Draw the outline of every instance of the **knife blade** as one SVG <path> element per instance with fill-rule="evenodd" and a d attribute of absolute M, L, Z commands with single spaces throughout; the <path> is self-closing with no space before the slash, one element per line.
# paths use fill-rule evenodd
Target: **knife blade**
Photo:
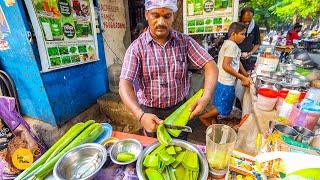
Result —
<path fill-rule="evenodd" d="M 168 124 L 164 124 L 165 127 L 169 129 L 173 129 L 180 130 L 185 132 L 192 133 L 192 130 L 190 126 L 184 126 L 174 125 Z"/>

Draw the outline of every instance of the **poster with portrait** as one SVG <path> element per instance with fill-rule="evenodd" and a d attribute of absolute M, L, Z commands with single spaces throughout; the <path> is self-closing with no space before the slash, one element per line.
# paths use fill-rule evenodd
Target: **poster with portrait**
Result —
<path fill-rule="evenodd" d="M 42 48 L 39 47 L 43 71 L 48 71 L 85 63 L 92 62 L 98 60 L 98 55 L 97 38 L 96 40 L 94 13 L 92 0 L 26 0 L 31 1 L 31 5 L 27 3 L 28 10 L 31 15 L 34 14 L 36 18 L 31 18 L 35 30 L 41 33 L 36 33 L 38 42 Z"/>
<path fill-rule="evenodd" d="M 227 32 L 229 27 L 232 22 L 237 21 L 237 17 L 239 4 L 239 0 L 184 0 L 184 33 L 191 35 L 194 34 L 199 34 L 220 33 Z"/>

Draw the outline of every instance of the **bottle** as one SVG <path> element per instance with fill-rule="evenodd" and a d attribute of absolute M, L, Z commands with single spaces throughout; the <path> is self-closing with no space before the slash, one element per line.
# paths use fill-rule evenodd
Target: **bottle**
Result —
<path fill-rule="evenodd" d="M 114 59 L 114 63 L 110 66 L 108 68 L 109 87 L 111 92 L 116 93 L 120 92 L 119 91 L 119 85 L 121 70 L 122 65 L 120 63 L 118 58 Z"/>

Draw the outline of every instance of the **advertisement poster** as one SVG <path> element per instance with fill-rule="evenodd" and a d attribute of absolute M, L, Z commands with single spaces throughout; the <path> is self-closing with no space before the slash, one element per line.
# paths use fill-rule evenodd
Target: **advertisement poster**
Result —
<path fill-rule="evenodd" d="M 199 34 L 220 33 L 227 32 L 229 27 L 232 22 L 236 21 L 235 15 L 239 12 L 234 10 L 238 9 L 238 0 L 184 0 L 184 32 L 190 35 L 195 34 Z"/>
<path fill-rule="evenodd" d="M 55 69 L 94 61 L 98 60 L 97 46 L 94 19 L 94 13 L 91 0 L 31 0 L 33 5 L 31 11 L 36 14 L 38 27 L 41 35 L 41 39 L 44 43 L 44 48 L 47 62 L 44 62 L 45 66 L 42 64 L 45 71 L 49 69 Z M 30 13 L 30 8 L 28 8 L 28 9 Z"/>
<path fill-rule="evenodd" d="M 124 38 L 127 27 L 126 23 L 125 8 L 124 3 L 123 1 L 115 0 L 106 0 L 102 1 L 99 1 L 100 5 L 100 14 L 103 32 L 103 36 L 105 40 L 104 44 L 104 48 L 106 53 L 107 59 L 107 65 L 109 66 L 113 64 L 115 59 L 119 58 L 122 60 L 124 57 L 126 50 L 126 49 L 124 45 Z"/>

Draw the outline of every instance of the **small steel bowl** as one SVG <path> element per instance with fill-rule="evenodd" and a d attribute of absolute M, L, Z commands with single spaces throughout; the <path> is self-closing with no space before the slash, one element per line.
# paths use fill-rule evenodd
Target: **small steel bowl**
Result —
<path fill-rule="evenodd" d="M 139 156 L 143 149 L 143 147 L 141 143 L 137 140 L 133 139 L 124 139 L 115 143 L 111 148 L 110 153 L 110 157 L 113 162 L 120 165 L 124 165 L 129 164 L 137 160 Z M 127 162 L 123 162 L 117 161 L 117 155 L 122 152 L 126 152 L 131 153 L 135 155 L 135 158 L 132 160 Z"/>
<path fill-rule="evenodd" d="M 59 159 L 59 161 L 55 164 L 53 172 L 54 178 L 58 180 L 71 180 L 75 179 L 80 180 L 84 180 L 93 179 L 94 177 L 99 171 L 103 166 L 107 159 L 107 153 L 106 149 L 102 145 L 94 143 L 87 143 L 89 144 L 84 144 L 77 147 L 73 149 Z"/>
<path fill-rule="evenodd" d="M 293 139 L 295 139 L 296 138 L 298 134 L 297 131 L 289 126 L 281 124 L 276 124 L 274 127 L 274 128 L 279 134 L 288 136 L 292 138 Z"/>
<path fill-rule="evenodd" d="M 309 144 L 309 143 L 311 139 L 314 135 L 314 133 L 308 129 L 300 126 L 296 126 L 292 127 L 298 132 L 298 135 L 295 140 L 301 142 Z"/>
<path fill-rule="evenodd" d="M 207 180 L 208 175 L 209 171 L 208 163 L 206 159 L 206 156 L 196 147 L 192 144 L 189 142 L 183 140 L 177 139 L 172 139 L 171 143 L 169 144 L 172 145 L 179 146 L 185 149 L 191 150 L 197 153 L 199 160 L 200 170 L 198 178 L 200 180 Z M 143 180 L 147 179 L 145 174 L 144 172 L 143 161 L 147 154 L 151 153 L 153 150 L 157 148 L 160 144 L 159 142 L 156 142 L 152 144 L 145 148 L 138 160 L 136 164 L 136 169 L 138 177 L 138 178 Z"/>

